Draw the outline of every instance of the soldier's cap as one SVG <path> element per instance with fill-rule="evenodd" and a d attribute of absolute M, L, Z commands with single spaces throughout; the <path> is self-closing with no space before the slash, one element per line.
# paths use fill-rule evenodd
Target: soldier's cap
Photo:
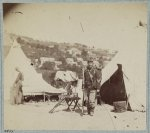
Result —
<path fill-rule="evenodd" d="M 93 62 L 94 61 L 93 58 L 89 58 L 87 62 L 90 63 L 88 62 Z"/>

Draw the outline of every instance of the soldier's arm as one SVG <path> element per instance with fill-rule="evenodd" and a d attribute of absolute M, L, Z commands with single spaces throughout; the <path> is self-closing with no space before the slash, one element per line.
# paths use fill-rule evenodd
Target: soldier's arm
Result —
<path fill-rule="evenodd" d="M 21 74 L 21 80 L 23 81 L 24 80 L 24 76 L 22 72 Z"/>

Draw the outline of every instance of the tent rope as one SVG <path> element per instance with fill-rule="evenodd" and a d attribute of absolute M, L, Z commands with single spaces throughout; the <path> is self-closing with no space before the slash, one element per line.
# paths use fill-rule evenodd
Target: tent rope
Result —
<path fill-rule="evenodd" d="M 123 71 L 123 75 L 127 78 L 125 79 L 128 79 L 129 82 L 130 80 L 129 79 L 124 72 Z"/>
<path fill-rule="evenodd" d="M 127 107 L 129 103 L 129 98 L 130 98 L 130 95 L 127 95 Z M 126 76 L 126 74 L 123 72 L 124 75 L 128 81 L 132 84 L 132 82 L 129 80 L 129 78 Z M 137 102 L 134 100 L 131 101 L 134 102 L 135 105 L 139 106 L 139 104 L 137 104 Z M 133 89 L 132 95 L 135 95 L 133 92 L 135 92 L 135 85 Z M 140 106 L 142 106 L 142 104 L 140 104 Z M 137 99 L 138 100 L 138 98 Z M 131 93 L 130 94 L 131 94 Z M 139 102 L 140 103 L 140 102 Z"/>
<path fill-rule="evenodd" d="M 112 123 L 115 130 L 117 129 L 111 115 L 107 109 L 104 104 L 100 104 L 102 105 L 102 108 L 103 106 L 111 120 Z"/>

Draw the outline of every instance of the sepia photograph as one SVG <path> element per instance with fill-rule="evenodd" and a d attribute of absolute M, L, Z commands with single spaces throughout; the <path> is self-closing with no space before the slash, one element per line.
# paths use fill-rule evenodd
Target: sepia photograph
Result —
<path fill-rule="evenodd" d="M 3 41 L 2 46 L 3 70 L 2 68 L 3 75 L 2 79 L 3 83 L 3 128 L 5 132 L 26 131 L 53 131 L 58 130 L 64 131 L 68 130 L 79 131 L 147 131 L 147 116 L 148 112 L 147 101 L 147 87 L 148 83 L 147 76 L 147 34 L 148 8 L 146 2 L 105 2 L 61 3 L 56 3 L 2 3 L 3 11 L 3 29 L 2 33 Z"/>

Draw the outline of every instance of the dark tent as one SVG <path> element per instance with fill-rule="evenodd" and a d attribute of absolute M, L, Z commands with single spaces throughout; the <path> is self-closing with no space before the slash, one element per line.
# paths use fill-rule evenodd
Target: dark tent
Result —
<path fill-rule="evenodd" d="M 118 66 L 118 68 L 114 74 L 105 82 L 103 84 L 101 87 L 100 93 L 101 97 L 101 100 L 106 103 L 111 105 L 114 103 L 112 102 L 119 101 L 127 101 L 127 96 L 126 92 L 125 85 L 123 77 L 122 65 L 121 64 L 117 64 Z"/>

